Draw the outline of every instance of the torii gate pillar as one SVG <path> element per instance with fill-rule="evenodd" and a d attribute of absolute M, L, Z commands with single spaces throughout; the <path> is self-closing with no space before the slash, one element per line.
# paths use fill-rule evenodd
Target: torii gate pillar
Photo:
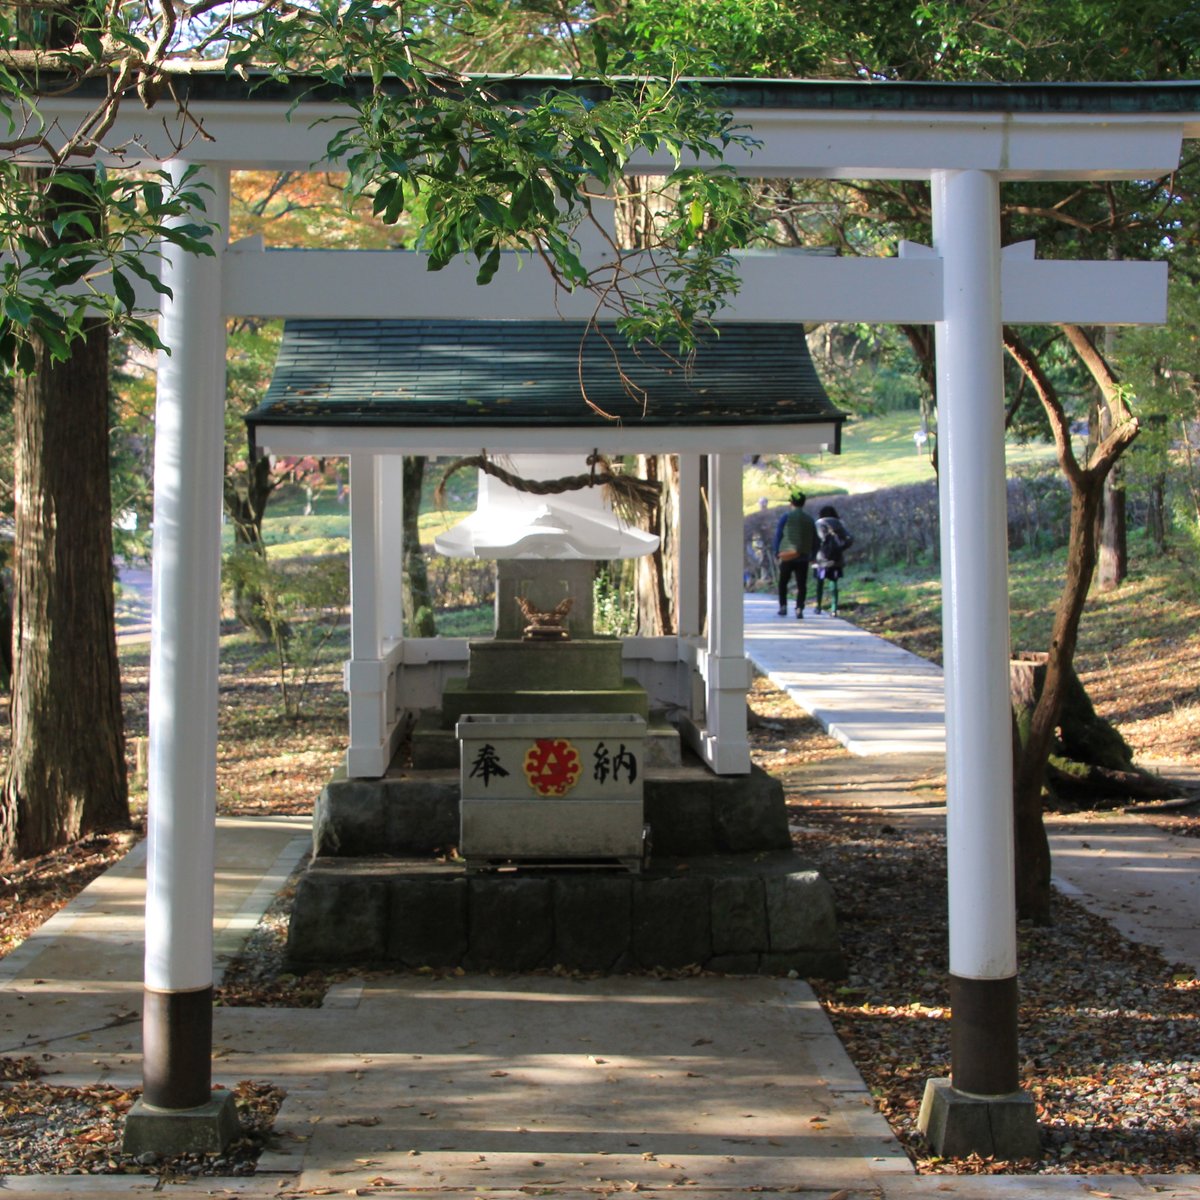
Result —
<path fill-rule="evenodd" d="M 232 1093 L 211 1088 L 215 815 L 220 595 L 220 531 L 224 444 L 225 340 L 221 284 L 221 245 L 209 257 L 167 250 L 162 277 L 173 293 L 161 309 L 160 336 L 171 351 L 160 356 L 155 430 L 153 596 L 149 713 L 150 739 L 143 1059 L 144 1094 L 127 1116 L 123 1146 L 127 1153 L 221 1152 L 238 1132 L 238 1121 Z M 205 169 L 200 182 L 211 187 L 208 216 L 221 231 L 228 227 L 228 173 Z M 169 167 L 177 178 L 188 165 L 175 160 Z"/>
<path fill-rule="evenodd" d="M 1001 1158 L 1034 1157 L 1040 1152 L 1033 1098 L 1019 1089 L 1018 1016 L 1013 835 L 1011 721 L 1008 678 L 1009 636 L 998 176 L 978 169 L 932 173 L 933 237 L 943 262 L 944 318 L 936 324 L 941 491 L 940 500 L 947 741 L 947 831 L 951 1009 L 951 1079 L 929 1081 L 918 1122 L 940 1155 L 956 1157 L 972 1153 Z"/>

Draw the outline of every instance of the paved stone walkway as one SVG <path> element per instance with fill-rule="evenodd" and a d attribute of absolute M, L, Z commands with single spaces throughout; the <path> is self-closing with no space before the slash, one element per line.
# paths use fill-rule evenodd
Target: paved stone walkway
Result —
<path fill-rule="evenodd" d="M 753 594 L 745 596 L 745 650 L 758 669 L 814 717 L 853 754 L 867 756 L 920 753 L 945 755 L 944 693 L 941 668 L 840 619 L 806 610 L 805 620 L 778 616 L 775 597 Z"/>

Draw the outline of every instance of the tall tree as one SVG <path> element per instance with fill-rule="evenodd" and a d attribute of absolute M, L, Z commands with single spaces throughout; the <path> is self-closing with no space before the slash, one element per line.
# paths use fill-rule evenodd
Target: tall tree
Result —
<path fill-rule="evenodd" d="M 1098 513 L 1108 478 L 1120 458 L 1138 435 L 1139 425 L 1112 370 L 1090 336 L 1077 326 L 1066 326 L 1065 335 L 1090 372 L 1100 392 L 1107 433 L 1093 446 L 1086 462 L 1080 464 L 1071 442 L 1070 421 L 1052 381 L 1019 336 L 1009 329 L 1005 334 L 1005 347 L 1030 380 L 1051 424 L 1059 465 L 1071 489 L 1071 512 L 1066 568 L 1047 655 L 1045 679 L 1016 759 L 1014 785 L 1017 849 L 1017 903 L 1020 916 L 1044 924 L 1050 919 L 1050 853 L 1042 819 L 1042 787 L 1067 693 L 1082 614 L 1098 556 Z"/>
<path fill-rule="evenodd" d="M 0 857 L 33 855 L 67 843 L 92 830 L 124 826 L 129 820 L 123 729 L 113 610 L 112 519 L 108 472 L 108 326 L 93 321 L 65 361 L 56 364 L 44 344 L 34 342 L 34 368 L 18 378 L 14 391 L 16 509 L 14 551 L 12 745 L 0 808 Z"/>

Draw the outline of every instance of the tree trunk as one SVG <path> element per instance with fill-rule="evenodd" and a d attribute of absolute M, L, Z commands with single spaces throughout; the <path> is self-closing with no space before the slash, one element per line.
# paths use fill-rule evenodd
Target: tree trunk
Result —
<path fill-rule="evenodd" d="M 1071 675 L 1081 616 L 1095 569 L 1097 552 L 1097 517 L 1105 479 L 1138 433 L 1139 425 L 1126 406 L 1111 369 L 1081 328 L 1064 325 L 1065 335 L 1098 384 L 1113 420 L 1108 434 L 1089 449 L 1087 470 L 1080 467 L 1071 445 L 1068 419 L 1055 389 L 1026 344 L 1007 327 L 1004 331 L 1004 345 L 1033 384 L 1051 424 L 1059 463 L 1071 487 L 1070 529 L 1065 580 L 1055 613 L 1043 688 L 1024 731 L 1014 773 L 1014 806 L 1016 821 L 1016 885 L 1018 916 L 1040 923 L 1049 922 L 1050 894 L 1049 854 L 1041 814 L 1042 788 Z"/>
<path fill-rule="evenodd" d="M 1099 478 L 1085 477 L 1084 486 L 1073 486 L 1066 577 L 1055 617 L 1042 692 L 1029 718 L 1028 729 L 1020 729 L 1021 747 L 1014 778 L 1014 810 L 1016 825 L 1016 890 L 1018 916 L 1044 925 L 1050 920 L 1050 855 L 1042 818 L 1042 787 L 1072 669 L 1080 617 L 1095 567 L 1095 523 L 1101 488 Z"/>
<path fill-rule="evenodd" d="M 1126 495 L 1119 464 L 1106 477 L 1098 510 L 1098 559 L 1096 579 L 1098 590 L 1104 592 L 1115 590 L 1128 576 L 1128 558 L 1126 528 Z M 1111 412 L 1105 404 L 1099 410 L 1100 438 L 1108 437 L 1112 427 Z"/>
<path fill-rule="evenodd" d="M 668 502 L 665 493 L 673 481 L 670 471 L 665 469 L 666 457 L 648 455 L 638 456 L 636 469 L 641 478 L 651 481 L 662 481 L 665 490 L 646 526 L 646 532 L 660 538 L 659 547 L 650 555 L 641 556 L 636 560 L 637 632 L 644 636 L 655 636 L 673 633 L 675 626 L 673 608 L 667 586 L 667 561 L 670 551 L 667 545 L 667 523 L 664 519 L 664 510 Z"/>
<path fill-rule="evenodd" d="M 233 525 L 235 548 L 265 557 L 266 553 L 262 535 L 262 524 L 267 504 L 278 483 L 272 473 L 269 458 L 264 455 L 251 462 L 246 469 L 243 488 L 239 488 L 237 477 L 226 474 L 223 485 L 224 508 Z M 235 573 L 232 588 L 233 607 L 238 620 L 263 641 L 272 641 L 274 634 L 261 590 L 253 585 L 241 573 Z"/>
<path fill-rule="evenodd" d="M 1165 510 L 1165 500 L 1166 478 L 1162 473 L 1154 477 L 1148 493 L 1147 530 L 1154 552 L 1160 555 L 1165 552 L 1166 529 Z"/>
<path fill-rule="evenodd" d="M 108 468 L 108 329 L 97 324 L 78 342 L 68 361 L 54 365 L 44 345 L 35 344 L 36 369 L 14 383 L 15 475 L 16 494 L 13 602 L 12 750 L 0 802 L 0 857 L 35 855 L 70 842 L 91 831 L 128 826 L 129 816 L 119 671 L 114 626 L 111 509 Z"/>
<path fill-rule="evenodd" d="M 420 543 L 419 521 L 426 457 L 409 455 L 403 458 L 403 502 L 404 610 L 409 637 L 436 637 L 436 621 L 425 556 Z"/>

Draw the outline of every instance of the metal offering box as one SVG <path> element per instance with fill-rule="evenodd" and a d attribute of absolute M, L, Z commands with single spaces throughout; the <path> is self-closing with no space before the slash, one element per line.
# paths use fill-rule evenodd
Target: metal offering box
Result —
<path fill-rule="evenodd" d="M 461 833 L 459 850 L 470 868 L 510 862 L 575 865 L 609 865 L 614 860 L 639 870 L 646 850 L 643 808 L 643 755 L 647 722 L 639 715 L 550 714 L 464 715 L 455 725 L 461 753 Z"/>

